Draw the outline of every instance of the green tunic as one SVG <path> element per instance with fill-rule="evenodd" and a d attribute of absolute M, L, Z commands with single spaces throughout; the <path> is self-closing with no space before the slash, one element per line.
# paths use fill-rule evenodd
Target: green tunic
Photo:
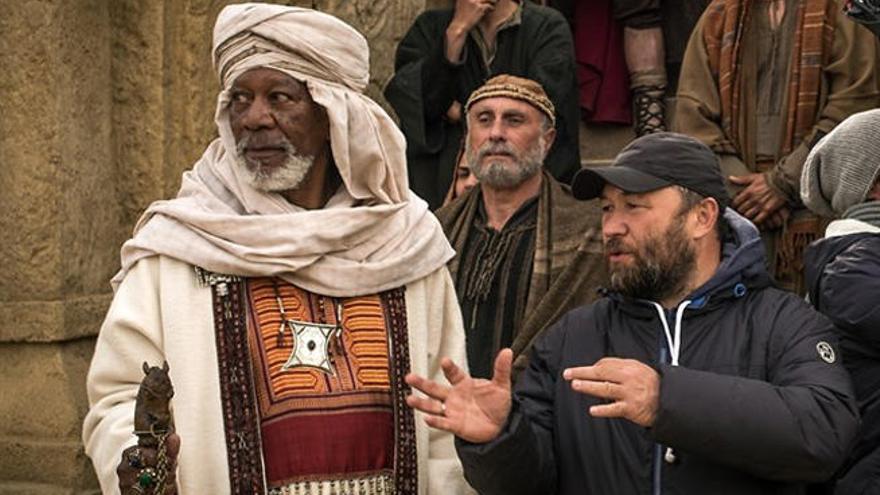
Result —
<path fill-rule="evenodd" d="M 751 17 L 750 30 L 766 33 L 744 40 L 743 77 L 743 102 L 740 107 L 740 115 L 723 117 L 718 82 L 710 71 L 710 56 L 705 45 L 703 32 L 706 28 L 707 16 L 701 17 L 691 37 L 680 77 L 673 130 L 699 138 L 720 155 L 722 171 L 728 175 L 742 175 L 761 171 L 757 164 L 759 158 L 775 158 L 775 164 L 767 173 L 769 185 L 778 191 L 794 205 L 799 205 L 799 184 L 801 170 L 812 144 L 850 114 L 876 107 L 880 97 L 878 73 L 878 47 L 871 33 L 849 20 L 842 13 L 842 0 L 833 0 L 840 4 L 834 21 L 835 31 L 828 62 L 824 65 L 817 99 L 819 108 L 814 129 L 786 156 L 780 156 L 782 151 L 768 149 L 772 142 L 766 140 L 770 121 L 764 121 L 758 137 L 759 117 L 765 118 L 777 112 L 787 113 L 784 103 L 788 98 L 787 87 L 772 89 L 773 78 L 787 82 L 788 68 L 786 62 L 783 73 L 781 49 L 792 44 L 781 35 L 776 41 L 766 38 L 769 27 L 765 10 L 758 11 L 762 16 Z M 740 136 L 726 136 L 721 120 L 726 117 L 739 119 Z M 784 22 L 793 23 L 797 2 L 788 2 Z M 726 143 L 736 142 L 740 152 L 734 155 Z M 784 34 L 791 27 L 780 26 L 777 33 Z M 781 147 L 777 136 L 770 139 Z M 759 5 L 766 9 L 766 1 Z M 766 93 L 772 90 L 777 92 L 772 95 Z"/>

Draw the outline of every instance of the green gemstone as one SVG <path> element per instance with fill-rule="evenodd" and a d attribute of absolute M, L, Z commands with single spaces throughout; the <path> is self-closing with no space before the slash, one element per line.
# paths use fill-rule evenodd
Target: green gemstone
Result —
<path fill-rule="evenodd" d="M 151 472 L 147 471 L 144 471 L 140 473 L 138 480 L 139 484 L 143 487 L 147 487 L 153 483 L 153 476 Z"/>

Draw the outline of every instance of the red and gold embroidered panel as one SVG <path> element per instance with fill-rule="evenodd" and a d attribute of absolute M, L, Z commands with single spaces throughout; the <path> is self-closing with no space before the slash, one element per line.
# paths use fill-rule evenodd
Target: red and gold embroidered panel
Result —
<path fill-rule="evenodd" d="M 378 295 L 346 299 L 337 302 L 328 297 L 312 294 L 288 284 L 278 283 L 277 288 L 288 319 L 304 322 L 336 324 L 338 306 L 341 302 L 342 326 L 341 347 L 339 339 L 331 338 L 330 357 L 335 373 L 329 374 L 321 370 L 305 367 L 281 370 L 295 349 L 294 338 L 290 329 L 282 326 L 280 309 L 275 297 L 273 282 L 269 279 L 256 279 L 249 283 L 251 303 L 260 337 L 255 343 L 259 349 L 258 358 L 261 362 L 257 370 L 269 386 L 260 401 L 271 417 L 277 408 L 304 410 L 328 407 L 327 398 L 332 397 L 333 407 L 365 405 L 376 403 L 390 404 L 390 391 L 388 337 L 382 304 Z M 321 404 L 312 400 L 319 397 Z"/>
<path fill-rule="evenodd" d="M 393 470 L 395 433 L 394 398 L 392 392 L 390 341 L 385 305 L 379 295 L 340 299 L 313 294 L 276 279 L 260 278 L 247 281 L 248 302 L 250 307 L 248 322 L 249 345 L 252 351 L 255 387 L 261 422 L 262 441 L 269 487 L 306 479 L 337 478 Z M 284 368 L 296 351 L 294 331 L 282 321 L 282 307 L 287 320 L 339 327 L 341 331 L 333 331 L 328 338 L 327 353 L 333 373 L 307 365 Z"/>

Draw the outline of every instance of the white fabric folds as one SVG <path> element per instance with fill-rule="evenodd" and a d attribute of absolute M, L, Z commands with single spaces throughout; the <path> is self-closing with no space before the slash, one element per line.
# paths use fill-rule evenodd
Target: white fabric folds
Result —
<path fill-rule="evenodd" d="M 160 253 L 215 272 L 248 276 L 278 276 L 309 291 L 339 297 L 369 294 L 405 285 L 426 276 L 445 264 L 454 254 L 428 205 L 408 190 L 404 137 L 385 111 L 362 93 L 369 78 L 369 50 L 365 39 L 350 26 L 329 15 L 303 8 L 258 4 L 242 4 L 225 7 L 218 18 L 214 32 L 214 63 L 222 84 L 215 119 L 221 138 L 212 142 L 192 170 L 185 173 L 178 198 L 153 203 L 139 220 L 133 238 L 122 246 L 122 268 L 112 281 L 114 289 L 137 260 Z M 278 194 L 261 192 L 248 185 L 234 159 L 235 145 L 228 117 L 229 89 L 238 76 L 255 67 L 271 67 L 305 83 L 314 101 L 326 109 L 330 123 L 331 151 L 344 185 L 321 210 L 306 210 L 291 204 Z"/>

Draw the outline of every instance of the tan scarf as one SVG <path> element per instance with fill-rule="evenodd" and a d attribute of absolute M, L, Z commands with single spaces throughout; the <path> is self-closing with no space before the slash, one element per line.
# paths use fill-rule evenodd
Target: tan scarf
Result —
<path fill-rule="evenodd" d="M 526 363 L 524 356 L 542 331 L 571 309 L 593 301 L 599 296 L 597 289 L 608 285 L 601 238 L 601 211 L 597 202 L 582 202 L 573 198 L 568 188 L 559 183 L 545 170 L 538 206 L 534 255 L 523 320 L 520 328 L 514 329 L 514 341 L 512 347 L 517 358 L 515 369 L 522 370 Z M 477 187 L 461 198 L 436 212 L 458 254 L 448 265 L 454 279 L 458 280 L 464 270 L 460 265 L 460 259 L 476 214 L 481 196 Z"/>
<path fill-rule="evenodd" d="M 135 236 L 122 247 L 122 268 L 112 281 L 115 288 L 136 261 L 160 253 L 212 271 L 245 276 L 276 276 L 312 292 L 341 298 L 370 294 L 406 285 L 444 266 L 454 253 L 426 203 L 408 191 L 404 137 L 385 110 L 362 93 L 369 79 L 369 52 L 365 38 L 337 18 L 308 9 L 264 4 L 242 4 L 225 7 L 218 18 L 214 34 L 215 65 L 222 83 L 215 119 L 221 137 L 210 145 L 191 171 L 185 173 L 177 199 L 152 203 L 135 227 Z M 260 192 L 248 184 L 234 158 L 235 142 L 228 119 L 229 89 L 238 76 L 255 67 L 270 67 L 305 82 L 315 102 L 326 109 L 330 122 L 331 151 L 344 185 L 321 210 L 305 210 L 291 204 L 278 194 Z"/>

